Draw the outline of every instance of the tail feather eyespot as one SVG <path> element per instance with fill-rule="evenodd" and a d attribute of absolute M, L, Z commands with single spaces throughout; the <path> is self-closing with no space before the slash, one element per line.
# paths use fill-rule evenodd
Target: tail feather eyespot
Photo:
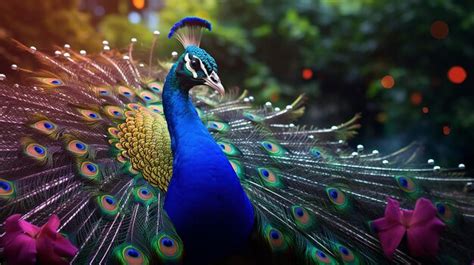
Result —
<path fill-rule="evenodd" d="M 109 118 L 114 119 L 122 120 L 125 119 L 125 115 L 123 109 L 117 106 L 105 106 L 104 108 L 104 112 Z"/>
<path fill-rule="evenodd" d="M 101 87 L 96 87 L 95 90 L 97 94 L 97 95 L 105 97 L 113 95 L 112 94 L 112 93 L 110 89 L 109 88 Z"/>
<path fill-rule="evenodd" d="M 301 206 L 297 205 L 291 207 L 291 210 L 292 216 L 297 226 L 302 229 L 307 229 L 311 228 L 314 224 L 314 218 L 308 211 L 308 210 Z"/>
<path fill-rule="evenodd" d="M 73 140 L 68 143 L 66 148 L 69 152 L 75 156 L 81 157 L 86 155 L 87 154 L 89 150 L 89 146 L 85 143 L 79 140 Z"/>
<path fill-rule="evenodd" d="M 226 141 L 217 141 L 217 143 L 221 148 L 224 153 L 229 156 L 239 156 L 242 154 L 238 148 L 233 144 Z"/>
<path fill-rule="evenodd" d="M 225 133 L 229 131 L 230 130 L 230 126 L 227 123 L 223 122 L 213 121 L 209 121 L 208 120 L 207 125 L 208 130 L 213 131 L 219 132 L 221 133 Z"/>
<path fill-rule="evenodd" d="M 260 142 L 261 145 L 268 154 L 273 157 L 282 157 L 286 155 L 287 154 L 287 150 L 282 146 L 276 142 L 275 141 L 268 140 Z"/>
<path fill-rule="evenodd" d="M 451 204 L 443 202 L 436 202 L 435 205 L 437 212 L 437 216 L 444 221 L 447 225 L 452 225 L 456 223 L 456 211 L 454 207 Z"/>
<path fill-rule="evenodd" d="M 83 119 L 89 122 L 97 122 L 101 120 L 102 120 L 102 118 L 100 114 L 98 112 L 90 110 L 84 109 L 78 109 L 79 113 L 81 114 Z"/>
<path fill-rule="evenodd" d="M 416 184 L 415 183 L 410 177 L 406 176 L 396 176 L 395 178 L 400 189 L 407 193 L 412 193 L 416 192 L 417 188 Z"/>
<path fill-rule="evenodd" d="M 267 241 L 267 242 L 273 251 L 283 251 L 287 249 L 288 247 L 288 243 L 285 235 L 279 230 L 275 228 L 268 224 L 268 225 L 265 226 L 264 231 L 264 235 Z"/>
<path fill-rule="evenodd" d="M 351 264 L 355 265 L 360 264 L 359 260 L 357 256 L 352 250 L 345 246 L 340 244 L 336 244 L 335 249 L 335 251 L 339 256 L 344 263 L 345 264 Z"/>
<path fill-rule="evenodd" d="M 101 195 L 96 197 L 96 203 L 100 210 L 103 215 L 107 217 L 111 217 L 115 216 L 118 212 L 119 208 L 117 199 L 114 196 L 106 194 L 107 195 Z"/>
<path fill-rule="evenodd" d="M 254 113 L 253 113 L 246 111 L 242 113 L 244 118 L 253 122 L 259 123 L 263 121 L 264 121 L 264 117 L 261 116 Z"/>
<path fill-rule="evenodd" d="M 316 147 L 312 147 L 310 150 L 310 153 L 314 158 L 319 159 L 323 158 L 323 157 L 322 153 L 320 149 Z"/>
<path fill-rule="evenodd" d="M 147 265 L 149 264 L 149 260 L 147 256 L 138 248 L 133 245 L 125 243 L 116 247 L 113 252 L 114 257 L 116 260 L 118 264 L 129 265 Z"/>
<path fill-rule="evenodd" d="M 135 96 L 135 92 L 131 89 L 127 87 L 123 86 L 119 86 L 117 89 L 118 93 L 124 97 L 129 99 L 130 100 L 134 98 Z"/>
<path fill-rule="evenodd" d="M 153 239 L 152 244 L 154 250 L 157 254 L 160 259 L 169 262 L 174 262 L 178 261 L 182 258 L 183 250 L 183 246 L 181 240 L 177 237 L 162 232 Z"/>
<path fill-rule="evenodd" d="M 0 199 L 7 199 L 12 198 L 14 197 L 16 193 L 16 189 L 15 184 L 11 181 L 5 180 L 7 179 L 0 178 Z"/>
<path fill-rule="evenodd" d="M 129 103 L 127 104 L 127 108 L 129 108 L 131 110 L 139 110 L 143 107 L 140 104 L 136 103 Z"/>
<path fill-rule="evenodd" d="M 56 132 L 57 130 L 57 125 L 54 123 L 48 120 L 41 120 L 32 124 L 31 127 L 42 133 L 46 135 L 50 135 Z"/>
<path fill-rule="evenodd" d="M 154 202 L 156 201 L 156 196 L 153 190 L 147 186 L 138 186 L 140 187 L 135 187 L 133 191 L 134 199 L 137 202 L 145 205 L 149 205 Z"/>
<path fill-rule="evenodd" d="M 100 174 L 99 166 L 95 163 L 88 161 L 83 161 L 79 166 L 79 172 L 80 176 L 88 180 L 92 180 L 97 181 L 99 180 Z"/>
<path fill-rule="evenodd" d="M 56 87 L 63 86 L 64 84 L 64 83 L 61 79 L 55 78 L 36 78 L 36 80 L 40 81 L 40 82 L 48 87 Z"/>
<path fill-rule="evenodd" d="M 344 210 L 348 208 L 349 206 L 349 199 L 346 195 L 340 188 L 332 187 L 327 187 L 326 190 L 327 195 L 330 201 L 332 202 L 336 209 L 340 210 Z"/>
<path fill-rule="evenodd" d="M 280 173 L 277 169 L 265 167 L 259 167 L 258 169 L 257 167 L 257 172 L 263 182 L 264 185 L 269 187 L 278 188 L 282 187 L 284 185 L 283 184 L 280 177 Z"/>
<path fill-rule="evenodd" d="M 154 94 L 149 91 L 143 91 L 139 93 L 140 98 L 147 104 L 150 104 L 158 102 L 160 100 L 158 96 Z"/>
<path fill-rule="evenodd" d="M 154 105 L 149 105 L 147 108 L 154 113 L 160 114 L 164 114 L 163 107 L 161 104 L 152 104 Z"/>
<path fill-rule="evenodd" d="M 308 247 L 307 253 L 309 254 L 310 258 L 314 263 L 319 264 L 324 264 L 335 265 L 337 264 L 336 260 L 325 252 L 321 250 L 314 247 L 310 247 L 309 249 Z"/>
<path fill-rule="evenodd" d="M 33 143 L 28 143 L 24 148 L 24 153 L 28 156 L 38 161 L 43 162 L 47 159 L 48 151 L 46 147 L 37 143 L 31 142 Z"/>
<path fill-rule="evenodd" d="M 152 91 L 157 94 L 162 94 L 162 84 L 161 84 L 157 82 L 152 82 L 148 84 L 147 83 L 148 88 Z"/>

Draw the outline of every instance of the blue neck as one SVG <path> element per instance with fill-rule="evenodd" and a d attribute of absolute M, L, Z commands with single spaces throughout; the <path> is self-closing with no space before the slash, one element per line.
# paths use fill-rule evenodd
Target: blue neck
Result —
<path fill-rule="evenodd" d="M 175 65 L 168 74 L 163 91 L 163 103 L 164 111 L 170 133 L 173 156 L 173 173 L 166 196 L 164 207 L 173 223 L 185 246 L 187 259 L 193 262 L 198 259 L 202 262 L 215 260 L 220 255 L 227 255 L 245 244 L 253 226 L 254 216 L 253 208 L 227 158 L 201 121 L 187 92 L 179 88 L 179 83 L 175 75 Z"/>
<path fill-rule="evenodd" d="M 204 138 L 209 138 L 210 136 L 200 119 L 190 98 L 188 93 L 178 88 L 179 84 L 176 77 L 174 75 L 174 66 L 166 80 L 163 95 L 163 106 L 171 139 L 171 146 L 174 157 L 178 154 L 186 154 L 187 152 L 188 139 L 190 135 L 195 136 L 193 135 L 207 136 Z"/>

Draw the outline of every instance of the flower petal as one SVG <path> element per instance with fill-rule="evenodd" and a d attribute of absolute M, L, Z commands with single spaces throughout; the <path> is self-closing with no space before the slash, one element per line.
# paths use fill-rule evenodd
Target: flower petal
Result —
<path fill-rule="evenodd" d="M 398 226 L 395 226 L 390 229 L 378 232 L 378 235 L 383 251 L 386 256 L 391 257 L 402 240 L 406 230 L 404 226 L 400 225 L 396 225 Z"/>
<path fill-rule="evenodd" d="M 61 235 L 58 234 L 58 237 L 55 243 L 55 250 L 54 248 L 55 253 L 56 253 L 62 257 L 67 257 L 69 258 L 74 256 L 78 251 L 78 249 L 66 238 Z"/>
<path fill-rule="evenodd" d="M 54 215 L 51 215 L 46 224 L 43 225 L 42 229 L 46 229 L 47 228 L 48 230 L 56 232 L 59 227 L 60 223 L 60 221 L 57 215 L 53 214 Z"/>
<path fill-rule="evenodd" d="M 4 247 L 4 253 L 5 259 L 8 264 L 20 264 L 27 265 L 32 264 L 30 265 L 36 264 L 36 253 L 37 255 L 36 247 L 36 243 L 34 239 L 25 234 L 19 234 L 15 239 L 8 242 Z"/>
<path fill-rule="evenodd" d="M 407 230 L 407 241 L 410 254 L 414 256 L 436 256 L 439 249 L 439 245 L 440 233 L 444 230 L 445 224 L 441 220 L 436 217 L 436 210 L 430 201 L 424 198 L 420 198 L 416 204 L 413 216 L 409 224 L 411 224 Z"/>
<path fill-rule="evenodd" d="M 425 198 L 422 198 L 418 199 L 415 206 L 414 213 L 411 219 L 410 226 L 413 226 L 418 224 L 422 225 L 432 219 L 436 217 L 436 210 L 431 201 Z"/>
<path fill-rule="evenodd" d="M 401 213 L 400 210 L 400 206 L 399 202 L 395 199 L 388 197 L 387 199 L 387 203 L 384 217 L 392 221 L 394 221 L 399 222 Z"/>
<path fill-rule="evenodd" d="M 11 233 L 18 232 L 25 233 L 31 236 L 31 237 L 35 237 L 38 232 L 39 232 L 39 228 L 36 226 L 26 221 L 21 219 L 21 215 L 19 214 L 14 214 L 7 218 L 5 222 L 5 230 L 7 233 Z"/>
<path fill-rule="evenodd" d="M 394 199 L 388 198 L 388 200 L 385 211 L 385 216 L 376 220 L 371 223 L 378 235 L 380 243 L 384 252 L 385 256 L 391 257 L 403 238 L 406 230 L 404 224 L 403 226 L 400 219 L 401 217 L 401 212 L 399 206 L 399 202 Z"/>
<path fill-rule="evenodd" d="M 4 252 L 5 260 L 10 264 L 36 264 L 36 243 L 34 238 L 29 235 L 32 234 L 36 234 L 39 229 L 35 226 L 25 221 L 20 219 L 22 215 L 16 214 L 7 218 L 5 222 L 5 234 L 2 238 L 0 245 L 4 248 Z"/>
<path fill-rule="evenodd" d="M 57 232 L 60 222 L 59 218 L 55 215 L 52 215 L 46 224 L 42 227 L 37 240 L 38 260 L 43 264 L 61 264 L 68 265 L 68 259 L 74 256 L 78 251 L 76 247 L 72 243 Z"/>

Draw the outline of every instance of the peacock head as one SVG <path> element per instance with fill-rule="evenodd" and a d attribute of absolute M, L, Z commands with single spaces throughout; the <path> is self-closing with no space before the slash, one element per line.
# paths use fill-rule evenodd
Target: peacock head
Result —
<path fill-rule="evenodd" d="M 188 90 L 197 85 L 207 85 L 222 95 L 225 93 L 224 88 L 217 73 L 217 65 L 213 57 L 204 50 L 196 46 L 188 46 L 185 51 L 180 57 L 176 63 L 176 69 L 175 71 L 180 83 L 182 89 L 186 89 Z"/>
<path fill-rule="evenodd" d="M 174 66 L 176 75 L 180 84 L 180 88 L 189 91 L 192 87 L 200 85 L 206 85 L 223 95 L 225 91 L 223 86 L 217 73 L 218 72 L 217 65 L 213 57 L 204 50 L 199 47 L 200 42 L 203 29 L 211 30 L 211 24 L 207 21 L 203 19 L 195 17 L 186 17 L 175 24 L 171 29 L 168 38 L 175 37 L 185 47 L 185 51 L 183 53 L 178 59 Z"/>

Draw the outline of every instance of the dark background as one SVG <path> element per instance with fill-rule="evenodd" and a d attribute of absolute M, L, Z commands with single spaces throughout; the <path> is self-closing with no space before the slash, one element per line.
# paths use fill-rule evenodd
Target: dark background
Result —
<path fill-rule="evenodd" d="M 165 36 L 173 23 L 185 16 L 194 15 L 209 19 L 213 24 L 213 34 L 205 34 L 202 46 L 215 57 L 219 65 L 221 78 L 227 87 L 238 86 L 250 90 L 259 105 L 271 100 L 274 106 L 283 108 L 302 92 L 308 95 L 308 107 L 302 123 L 323 127 L 341 123 L 356 113 L 362 113 L 362 129 L 351 145 L 363 144 L 369 149 L 394 151 L 413 141 L 423 143 L 426 148 L 422 159 L 434 158 L 440 166 L 455 166 L 459 163 L 469 164 L 473 161 L 474 121 L 473 71 L 474 53 L 474 2 L 449 0 L 378 1 L 374 0 L 297 0 L 293 1 L 273 0 L 214 0 L 192 1 L 138 0 L 26 0 L 22 1 L 0 1 L 0 72 L 11 75 L 10 64 L 15 63 L 24 68 L 37 69 L 38 65 L 26 54 L 13 47 L 11 38 L 52 53 L 55 45 L 70 44 L 73 48 L 96 52 L 101 49 L 103 40 L 108 40 L 112 47 L 124 48 L 132 37 L 137 37 L 142 48 L 149 46 L 152 38 L 151 32 L 158 29 L 162 32 L 157 50 L 161 58 L 169 58 L 172 50 L 183 50 L 176 41 L 168 41 Z"/>

